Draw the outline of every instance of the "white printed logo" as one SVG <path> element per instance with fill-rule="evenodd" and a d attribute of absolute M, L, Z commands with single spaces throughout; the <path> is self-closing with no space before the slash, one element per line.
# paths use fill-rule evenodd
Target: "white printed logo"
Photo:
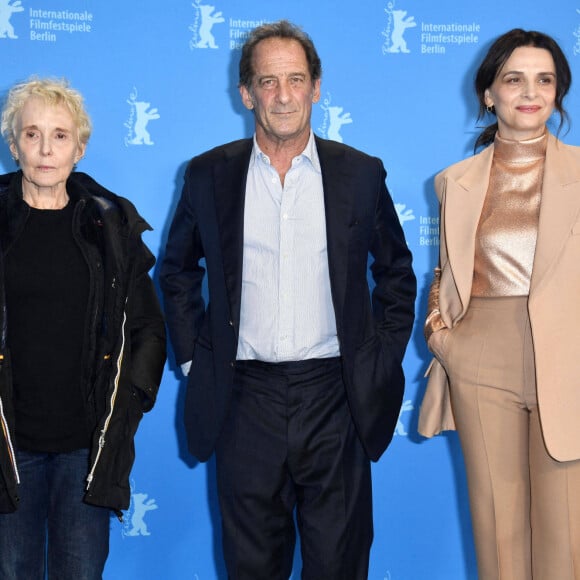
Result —
<path fill-rule="evenodd" d="M 331 96 L 329 93 L 320 106 L 324 112 L 324 116 L 322 125 L 318 130 L 323 138 L 333 140 L 342 143 L 343 139 L 339 132 L 342 126 L 353 122 L 349 112 L 343 113 L 343 107 L 335 106 L 331 106 Z"/>
<path fill-rule="evenodd" d="M 411 400 L 406 400 L 402 405 L 397 422 L 394 433 L 394 435 L 407 436 L 408 434 L 402 421 L 402 414 L 406 412 L 413 411 L 414 407 Z"/>
<path fill-rule="evenodd" d="M 578 25 L 573 33 L 573 34 L 576 38 L 576 42 L 573 49 L 573 53 L 576 57 L 580 52 L 580 25 Z M 576 12 L 580 15 L 580 10 L 576 8 Z"/>
<path fill-rule="evenodd" d="M 143 536 L 147 536 L 151 535 L 144 520 L 146 512 L 153 510 L 158 509 L 155 499 L 148 499 L 148 494 L 143 493 L 132 493 L 130 505 L 126 520 L 123 527 L 122 535 L 127 537 Z M 134 488 L 134 483 L 131 487 L 133 492 Z"/>
<path fill-rule="evenodd" d="M 138 101 L 137 98 L 138 93 L 136 88 L 134 87 L 127 102 L 131 107 L 129 118 L 123 125 L 128 128 L 128 133 L 124 141 L 126 146 L 133 145 L 154 145 L 147 128 L 147 126 L 150 120 L 155 120 L 160 118 L 157 108 L 150 108 L 150 102 Z"/>
<path fill-rule="evenodd" d="M 207 4 L 201 4 L 201 0 L 194 0 L 192 5 L 195 10 L 195 19 L 193 24 L 188 28 L 193 34 L 189 44 L 191 50 L 198 48 L 208 48 L 217 49 L 218 46 L 212 33 L 212 29 L 214 24 L 226 22 L 221 11 L 214 13 L 215 7 Z"/>
<path fill-rule="evenodd" d="M 403 10 L 395 10 L 395 0 L 389 2 L 384 10 L 387 15 L 387 25 L 381 34 L 385 37 L 382 49 L 383 54 L 390 53 L 410 53 L 403 35 L 407 29 L 417 26 L 413 16 L 407 16 L 407 11 Z"/>
<path fill-rule="evenodd" d="M 18 38 L 10 21 L 12 14 L 19 12 L 23 12 L 24 8 L 21 1 L 17 0 L 13 2 L 10 0 L 0 0 L 0 38 L 18 39 Z"/>
<path fill-rule="evenodd" d="M 412 209 L 407 209 L 406 204 L 394 203 L 395 207 L 399 220 L 402 226 L 406 221 L 410 221 L 416 219 Z"/>

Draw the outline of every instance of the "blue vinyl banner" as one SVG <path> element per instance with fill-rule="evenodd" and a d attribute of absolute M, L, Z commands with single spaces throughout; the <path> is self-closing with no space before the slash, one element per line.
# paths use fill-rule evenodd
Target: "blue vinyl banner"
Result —
<path fill-rule="evenodd" d="M 262 23 L 287 17 L 312 36 L 323 62 L 322 97 L 313 109 L 312 127 L 318 135 L 348 144 L 382 159 L 388 173 L 387 182 L 413 255 L 419 287 L 416 325 L 404 363 L 408 383 L 394 439 L 386 454 L 373 468 L 375 535 L 368 577 L 374 580 L 474 580 L 477 576 L 464 469 L 457 435 L 450 432 L 427 441 L 416 433 L 419 406 L 425 387 L 424 373 L 430 358 L 422 334 L 429 285 L 438 254 L 439 216 L 432 178 L 443 168 L 471 154 L 479 130 L 476 121 L 478 105 L 472 88 L 475 71 L 493 38 L 514 27 L 542 30 L 555 38 L 568 56 L 574 77 L 580 72 L 580 0 L 560 0 L 547 4 L 538 0 L 489 0 L 485 2 L 446 0 L 295 0 L 291 2 L 244 0 L 99 1 L 95 0 L 0 0 L 0 93 L 31 75 L 65 77 L 84 95 L 94 128 L 85 157 L 78 166 L 107 188 L 132 200 L 154 230 L 143 237 L 158 258 L 162 258 L 169 225 L 179 196 L 188 159 L 212 147 L 253 133 L 253 117 L 241 104 L 237 86 L 239 51 L 249 30 Z M 187 453 L 182 418 L 185 383 L 171 353 L 155 409 L 144 417 L 136 440 L 137 458 L 131 477 L 132 501 L 123 523 L 111 519 L 111 550 L 105 573 L 106 580 L 206 580 L 226 578 L 221 553 L 219 516 L 213 462 L 199 464 Z M 565 142 L 578 144 L 579 83 L 574 83 L 565 104 L 574 122 L 569 132 L 560 136 Z M 0 149 L 0 172 L 16 170 L 6 145 Z M 298 549 L 293 578 L 299 579 L 300 558 Z"/>

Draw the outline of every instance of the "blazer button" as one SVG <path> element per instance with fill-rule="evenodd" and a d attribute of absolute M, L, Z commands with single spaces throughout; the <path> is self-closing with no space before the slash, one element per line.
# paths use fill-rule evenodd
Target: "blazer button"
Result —
<path fill-rule="evenodd" d="M 232 320 L 229 320 L 229 326 L 233 327 L 234 324 Z"/>
<path fill-rule="evenodd" d="M 231 361 L 230 364 L 231 367 L 234 368 L 235 368 L 235 361 Z"/>

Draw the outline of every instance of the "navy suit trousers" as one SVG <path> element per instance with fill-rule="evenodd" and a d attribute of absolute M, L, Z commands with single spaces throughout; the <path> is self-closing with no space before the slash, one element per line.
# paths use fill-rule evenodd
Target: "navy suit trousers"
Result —
<path fill-rule="evenodd" d="M 287 580 L 292 573 L 297 525 L 299 531 L 304 580 L 362 580 L 367 579 L 369 556 L 373 533 L 370 463 L 357 436 L 347 403 L 340 358 L 281 363 L 267 363 L 256 361 L 237 361 L 234 390 L 225 426 L 217 445 L 217 478 L 222 520 L 224 554 L 229 577 L 233 580 Z"/>

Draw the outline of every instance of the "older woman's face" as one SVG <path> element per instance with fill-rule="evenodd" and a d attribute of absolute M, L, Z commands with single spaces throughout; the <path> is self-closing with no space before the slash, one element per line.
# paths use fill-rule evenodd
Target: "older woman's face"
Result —
<path fill-rule="evenodd" d="M 498 123 L 498 130 L 500 137 L 520 141 L 540 136 L 544 133 L 546 123 L 554 110 L 557 82 L 554 60 L 548 50 L 529 46 L 516 48 L 505 63 L 490 88 L 485 91 L 485 105 L 495 107 Z"/>
<path fill-rule="evenodd" d="M 10 147 L 13 156 L 18 160 L 24 177 L 23 188 L 24 193 L 32 189 L 45 193 L 59 194 L 65 191 L 66 182 L 75 164 L 84 154 L 85 146 L 78 142 L 78 131 L 71 113 L 64 104 L 52 105 L 37 97 L 30 97 L 17 116 L 14 133 L 14 140 Z"/>

